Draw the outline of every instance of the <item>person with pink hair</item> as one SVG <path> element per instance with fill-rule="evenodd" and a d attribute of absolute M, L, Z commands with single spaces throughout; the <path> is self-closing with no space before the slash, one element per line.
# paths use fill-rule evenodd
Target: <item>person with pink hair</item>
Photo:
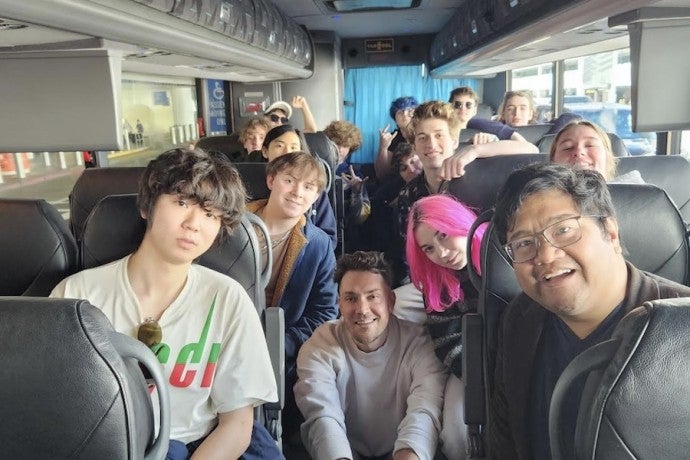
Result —
<path fill-rule="evenodd" d="M 468 258 L 467 250 L 469 230 L 476 219 L 476 214 L 465 205 L 452 197 L 444 194 L 438 194 L 419 199 L 412 205 L 408 219 L 406 245 L 406 253 L 412 283 L 422 293 L 427 317 L 426 325 L 432 340 L 437 357 L 457 379 L 449 378 L 443 410 L 443 429 L 440 435 L 444 453 L 449 458 L 464 458 L 466 435 L 462 421 L 462 410 L 464 403 L 463 385 L 460 381 L 462 377 L 462 363 L 461 320 L 465 313 L 476 309 L 477 291 L 469 280 L 467 269 L 469 262 L 480 272 L 480 245 L 486 226 L 480 226 L 472 236 L 471 253 Z"/>

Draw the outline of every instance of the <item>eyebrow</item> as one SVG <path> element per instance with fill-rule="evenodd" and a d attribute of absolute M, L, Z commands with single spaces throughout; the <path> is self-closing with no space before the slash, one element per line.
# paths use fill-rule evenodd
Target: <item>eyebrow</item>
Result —
<path fill-rule="evenodd" d="M 384 291 L 380 288 L 375 288 L 368 291 L 363 292 L 362 294 L 368 294 L 380 292 L 382 292 Z M 352 291 L 345 291 L 344 293 L 343 291 L 343 296 L 346 295 L 359 295 L 360 293 Z"/>

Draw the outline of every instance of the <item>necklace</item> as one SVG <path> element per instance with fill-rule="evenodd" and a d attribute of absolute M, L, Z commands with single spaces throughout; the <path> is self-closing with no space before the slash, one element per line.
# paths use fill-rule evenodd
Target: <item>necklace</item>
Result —
<path fill-rule="evenodd" d="M 269 235 L 271 242 L 271 248 L 274 249 L 279 245 L 286 241 L 290 235 L 292 229 L 288 229 L 287 231 L 282 234 L 276 235 Z M 262 242 L 261 243 L 261 252 L 266 252 L 267 248 L 267 243 L 265 240 L 263 235 L 261 235 Z"/>

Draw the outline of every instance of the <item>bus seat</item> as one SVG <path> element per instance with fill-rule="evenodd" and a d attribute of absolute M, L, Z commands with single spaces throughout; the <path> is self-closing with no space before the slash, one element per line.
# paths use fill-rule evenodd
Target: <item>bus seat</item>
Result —
<path fill-rule="evenodd" d="M 483 103 L 479 103 L 477 109 L 476 117 L 479 118 L 491 120 L 494 114 L 494 110 L 490 105 Z"/>
<path fill-rule="evenodd" d="M 338 148 L 333 141 L 328 138 L 325 133 L 320 131 L 315 133 L 304 133 L 304 137 L 311 153 L 315 154 L 320 158 L 324 160 L 329 167 L 331 171 L 335 171 L 337 166 L 338 158 Z"/>
<path fill-rule="evenodd" d="M 690 223 L 690 189 L 687 184 L 690 180 L 690 162 L 685 158 L 679 155 L 653 155 L 649 156 L 633 156 L 621 158 L 618 165 L 618 173 L 623 174 L 635 170 L 640 172 L 645 182 L 656 185 L 666 191 L 678 208 L 686 223 Z"/>
<path fill-rule="evenodd" d="M 476 129 L 464 128 L 460 130 L 459 140 L 460 144 L 456 150 L 456 152 L 462 148 L 470 143 L 474 135 L 482 132 Z"/>
<path fill-rule="evenodd" d="M 614 133 L 607 133 L 611 142 L 612 151 L 615 157 L 626 157 L 630 156 L 629 151 L 620 137 Z M 548 154 L 556 134 L 547 134 L 540 139 L 536 145 L 538 146 L 540 152 Z"/>
<path fill-rule="evenodd" d="M 284 318 L 282 310 L 278 308 L 265 308 L 265 288 L 268 283 L 271 271 L 270 262 L 263 270 L 260 248 L 255 229 L 263 232 L 266 240 L 270 238 L 263 222 L 253 214 L 247 212 L 230 235 L 214 245 L 198 259 L 198 263 L 228 276 L 242 285 L 249 295 L 263 321 L 279 393 L 279 402 L 264 404 L 264 414 L 259 414 L 276 440 L 280 440 L 280 412 L 284 398 Z M 105 196 L 94 208 L 85 222 L 83 236 L 80 246 L 80 258 L 82 269 L 90 268 L 102 265 L 118 259 L 134 251 L 142 240 L 146 227 L 145 221 L 141 218 L 136 202 L 137 195 L 132 194 Z M 268 261 L 272 260 L 269 253 Z M 239 163 L 245 165 L 251 163 Z"/>
<path fill-rule="evenodd" d="M 549 123 L 544 123 L 542 124 L 534 124 L 516 127 L 515 126 L 515 130 L 524 137 L 526 141 L 536 145 L 538 144 L 540 139 L 548 132 L 553 128 L 553 124 Z"/>
<path fill-rule="evenodd" d="M 89 168 L 84 170 L 75 183 L 69 196 L 70 212 L 70 227 L 78 243 L 81 241 L 84 223 L 95 205 L 103 198 L 109 195 L 134 193 L 138 192 L 140 178 L 144 171 L 145 167 L 110 167 L 106 168 Z"/>
<path fill-rule="evenodd" d="M 78 458 L 161 459 L 167 454 L 170 430 L 170 410 L 168 388 L 156 357 L 144 344 L 114 331 L 104 314 L 85 300 L 27 297 L 0 297 L 0 367 L 4 370 L 0 375 L 0 405 L 3 415 L 0 419 L 0 437 L 3 441 L 3 458 Z M 161 422 L 158 437 L 154 439 L 154 415 L 149 392 L 138 362 L 148 368 L 158 388 Z"/>
<path fill-rule="evenodd" d="M 244 147 L 239 138 L 239 133 L 234 133 L 229 135 L 211 136 L 201 138 L 196 142 L 195 147 L 209 152 L 213 151 L 222 153 L 229 159 L 234 162 L 241 161 L 243 160 Z"/>
<path fill-rule="evenodd" d="M 468 361 L 463 371 L 465 385 L 465 422 L 468 426 L 469 444 L 476 456 L 483 454 L 482 428 L 486 422 L 489 404 L 488 396 L 492 389 L 499 319 L 506 305 L 521 291 L 513 270 L 493 226 L 489 225 L 485 233 L 480 252 L 481 266 L 481 275 L 474 270 L 472 264 L 468 265 L 471 279 L 479 291 L 478 312 L 463 316 L 463 355 L 468 356 L 482 356 L 481 368 L 477 360 Z M 654 185 L 622 184 L 611 184 L 609 188 L 618 219 L 621 240 L 626 251 L 625 257 L 640 269 L 686 285 L 689 281 L 688 266 L 690 256 L 684 223 L 676 207 L 664 191 Z M 470 234 L 482 223 L 490 221 L 493 210 L 488 210 L 481 214 L 473 225 Z M 657 238 L 654 245 L 649 245 L 649 235 L 663 235 L 663 238 Z M 471 243 L 472 239 L 469 235 L 467 240 Z M 476 401 L 472 405 L 467 401 Z M 483 404 L 475 403 L 482 400 Z"/>
<path fill-rule="evenodd" d="M 478 159 L 469 164 L 466 168 L 466 173 L 461 177 L 452 180 L 449 185 L 448 192 L 479 213 L 493 207 L 498 191 L 512 171 L 532 163 L 547 161 L 547 157 L 542 154 L 519 154 L 515 155 L 504 155 Z"/>
<path fill-rule="evenodd" d="M 559 378 L 551 401 L 549 429 L 553 459 L 576 458 L 603 459 L 628 459 L 687 458 L 690 447 L 689 427 L 690 405 L 683 402 L 690 393 L 690 335 L 686 334 L 690 326 L 690 298 L 676 298 L 647 302 L 629 313 L 621 320 L 610 339 L 587 350 L 574 359 Z M 575 452 L 564 452 L 558 428 L 566 391 L 583 375 L 588 375 L 580 404 L 574 444 Z"/>
<path fill-rule="evenodd" d="M 65 221 L 57 210 L 44 200 L 0 199 L 0 256 L 3 261 L 3 268 L 0 272 L 0 296 L 47 296 L 62 279 L 76 271 L 77 267 L 77 245 Z"/>

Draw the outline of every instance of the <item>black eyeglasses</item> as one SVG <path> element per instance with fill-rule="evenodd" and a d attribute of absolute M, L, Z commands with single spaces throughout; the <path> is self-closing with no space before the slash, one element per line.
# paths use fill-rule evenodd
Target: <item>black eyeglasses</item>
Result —
<path fill-rule="evenodd" d="M 162 342 L 162 330 L 158 321 L 151 317 L 147 317 L 139 326 L 137 332 L 137 339 L 150 348 Z"/>
<path fill-rule="evenodd" d="M 541 240 L 539 236 L 543 236 L 544 240 L 556 248 L 563 248 L 578 242 L 582 237 L 580 222 L 581 217 L 603 218 L 600 216 L 575 216 L 563 219 L 548 226 L 539 232 L 508 242 L 504 248 L 513 263 L 523 263 L 531 260 L 536 257 Z"/>
<path fill-rule="evenodd" d="M 474 102 L 470 101 L 464 101 L 466 102 L 460 101 L 454 101 L 453 104 L 454 109 L 461 109 L 463 106 L 467 109 L 471 109 L 475 106 Z"/>
<path fill-rule="evenodd" d="M 269 116 L 272 122 L 279 122 L 279 121 L 283 124 L 287 124 L 289 121 L 289 119 L 285 117 L 281 117 L 275 114 L 270 114 Z"/>

